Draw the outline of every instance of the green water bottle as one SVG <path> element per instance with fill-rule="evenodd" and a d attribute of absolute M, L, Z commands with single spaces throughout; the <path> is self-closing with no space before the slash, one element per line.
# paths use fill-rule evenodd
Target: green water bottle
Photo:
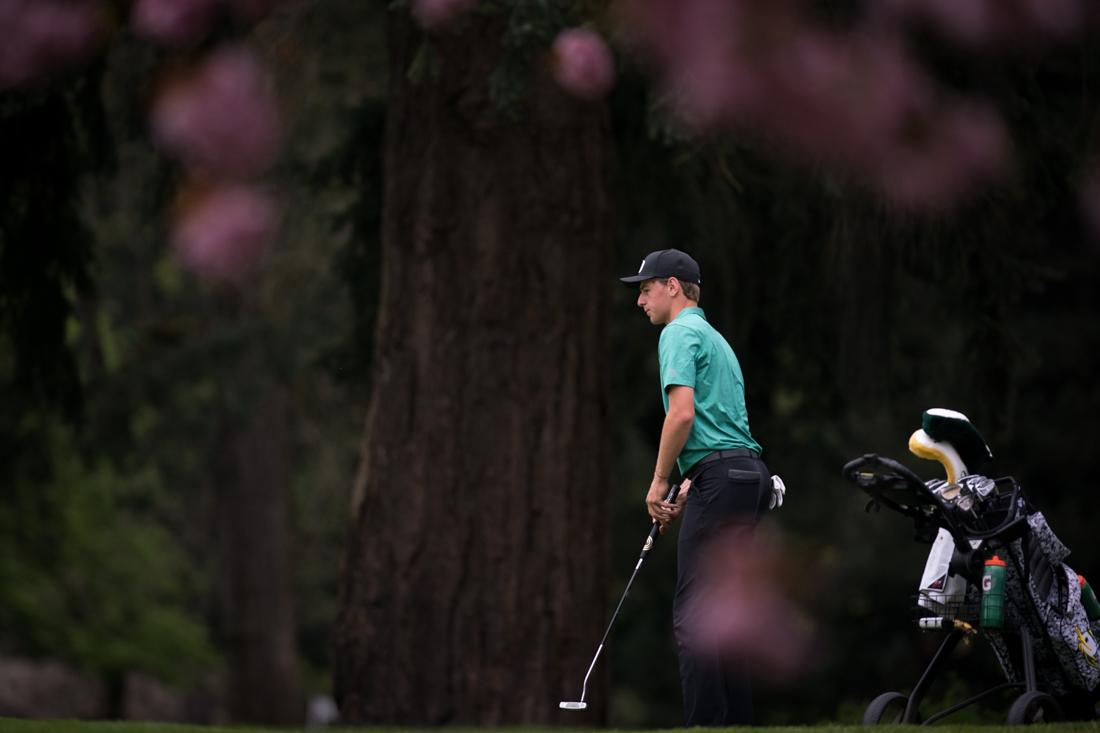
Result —
<path fill-rule="evenodd" d="M 992 629 L 998 629 L 1002 627 L 1003 619 L 1003 605 L 1006 564 L 996 554 L 985 562 L 982 582 L 981 624 L 983 628 Z"/>
<path fill-rule="evenodd" d="M 1077 576 L 1081 591 L 1081 599 L 1087 615 L 1087 618 L 1091 621 L 1100 618 L 1100 603 L 1086 579 L 1081 575 Z"/>

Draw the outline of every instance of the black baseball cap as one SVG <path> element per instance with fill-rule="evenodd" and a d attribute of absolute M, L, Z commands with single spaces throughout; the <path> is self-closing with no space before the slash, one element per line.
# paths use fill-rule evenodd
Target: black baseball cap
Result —
<path fill-rule="evenodd" d="M 675 277 L 682 282 L 701 284 L 701 277 L 698 264 L 692 257 L 677 249 L 666 249 L 649 253 L 642 262 L 637 274 L 620 278 L 621 282 L 628 284 L 632 284 L 655 278 Z"/>

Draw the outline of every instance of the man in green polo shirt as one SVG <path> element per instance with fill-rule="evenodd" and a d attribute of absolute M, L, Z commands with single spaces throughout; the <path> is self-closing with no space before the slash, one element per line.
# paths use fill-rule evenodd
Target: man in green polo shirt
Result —
<path fill-rule="evenodd" d="M 698 591 L 701 555 L 708 541 L 726 530 L 740 531 L 752 528 L 773 499 L 773 485 L 768 468 L 760 458 L 761 448 L 750 433 L 741 367 L 730 345 L 707 321 L 699 303 L 701 279 L 698 264 L 687 254 L 671 248 L 647 254 L 637 274 L 619 279 L 639 288 L 638 303 L 654 325 L 662 325 L 658 351 L 663 402 L 666 410 L 653 477 L 645 500 L 649 514 L 663 529 L 682 512 L 677 554 L 677 584 L 673 607 L 673 624 L 678 650 L 686 726 L 741 726 L 752 723 L 751 693 L 747 668 L 713 650 L 702 650 L 691 643 L 692 595 Z M 685 480 L 675 502 L 664 501 L 675 467 Z"/>

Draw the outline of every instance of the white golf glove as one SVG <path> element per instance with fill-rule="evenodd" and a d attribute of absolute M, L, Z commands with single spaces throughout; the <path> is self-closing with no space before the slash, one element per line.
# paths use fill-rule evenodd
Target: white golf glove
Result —
<path fill-rule="evenodd" d="M 777 509 L 783 505 L 786 489 L 785 484 L 779 475 L 771 475 L 772 491 L 769 501 L 769 510 L 773 510 Z"/>

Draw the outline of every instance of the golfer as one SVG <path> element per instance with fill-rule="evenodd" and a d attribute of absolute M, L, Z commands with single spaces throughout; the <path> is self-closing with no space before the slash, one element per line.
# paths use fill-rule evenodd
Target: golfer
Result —
<path fill-rule="evenodd" d="M 709 538 L 721 530 L 749 531 L 768 506 L 773 493 L 769 470 L 760 458 L 761 448 L 750 433 L 740 364 L 726 340 L 708 323 L 699 303 L 701 278 L 697 262 L 687 254 L 674 248 L 647 254 L 637 274 L 621 278 L 622 282 L 640 287 L 637 302 L 654 325 L 662 326 L 658 351 L 663 402 L 666 411 L 654 473 L 645 501 L 650 516 L 664 528 L 683 512 L 677 551 L 677 583 L 673 607 L 673 626 L 677 644 L 686 726 L 743 726 L 753 721 L 748 671 L 735 661 L 689 644 L 691 600 L 698 588 L 701 554 Z M 676 467 L 684 481 L 675 503 L 663 501 Z"/>

